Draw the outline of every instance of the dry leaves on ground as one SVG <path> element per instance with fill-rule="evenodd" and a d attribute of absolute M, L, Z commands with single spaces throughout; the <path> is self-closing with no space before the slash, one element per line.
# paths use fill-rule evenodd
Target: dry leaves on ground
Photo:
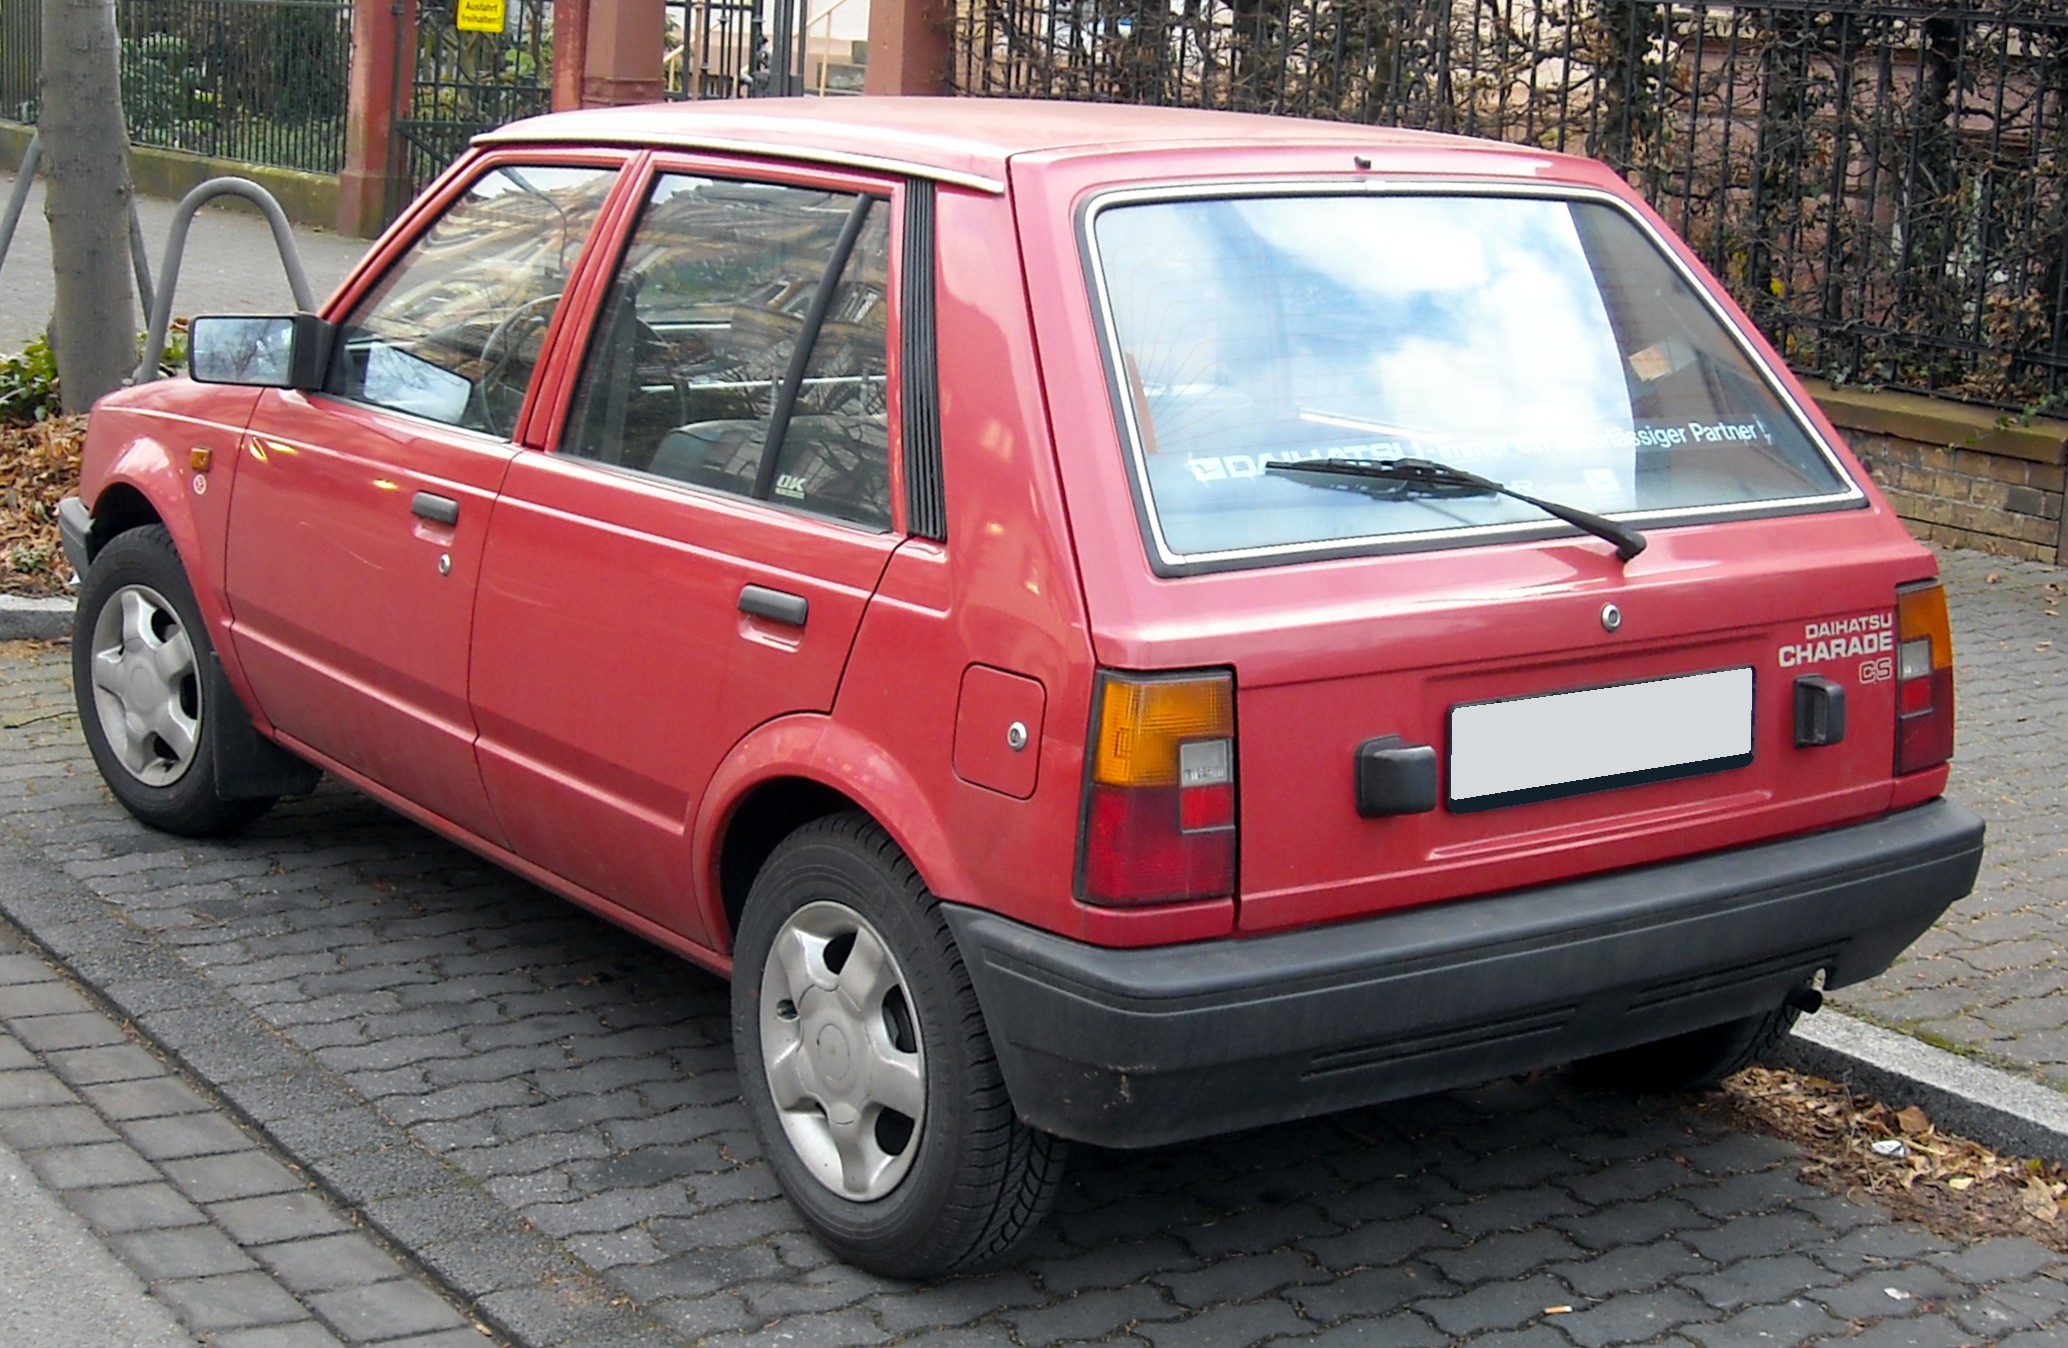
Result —
<path fill-rule="evenodd" d="M 0 592 L 31 595 L 54 595 L 64 593 L 70 572 L 57 537 L 56 511 L 60 498 L 76 490 L 86 420 L 85 416 L 55 418 L 27 426 L 0 426 Z"/>
<path fill-rule="evenodd" d="M 1801 1177 L 1829 1191 L 1874 1199 L 1897 1216 L 1942 1234 L 1970 1236 L 2024 1235 L 2054 1250 L 2068 1251 L 2068 1167 L 2053 1161 L 2002 1157 L 1973 1141 L 1941 1132 L 1919 1107 L 1895 1109 L 1821 1078 L 1755 1066 L 1732 1078 L 1707 1100 L 1707 1108 L 1735 1122 L 1752 1125 L 1799 1145 L 1807 1154 Z"/>

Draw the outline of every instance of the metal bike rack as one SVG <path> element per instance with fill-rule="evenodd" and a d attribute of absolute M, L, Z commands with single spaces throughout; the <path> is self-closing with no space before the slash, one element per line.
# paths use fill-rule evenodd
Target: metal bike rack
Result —
<path fill-rule="evenodd" d="M 5 260 L 40 164 L 42 150 L 39 133 L 32 133 L 24 152 L 14 185 L 4 210 L 0 210 L 0 265 Z M 129 205 L 128 231 L 131 257 L 140 303 L 147 314 L 154 306 L 154 296 L 141 224 L 132 193 Z"/>
<path fill-rule="evenodd" d="M 316 306 L 285 213 L 273 195 L 255 181 L 236 177 L 219 177 L 202 183 L 187 193 L 176 207 L 168 235 L 156 301 L 152 307 L 142 355 L 131 382 L 147 383 L 160 377 L 159 365 L 171 316 L 171 309 L 188 230 L 198 207 L 219 196 L 238 196 L 254 204 L 268 220 L 297 309 L 312 312 Z"/>

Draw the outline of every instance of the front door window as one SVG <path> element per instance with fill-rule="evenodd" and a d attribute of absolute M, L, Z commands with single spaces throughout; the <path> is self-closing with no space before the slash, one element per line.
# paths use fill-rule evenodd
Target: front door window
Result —
<path fill-rule="evenodd" d="M 329 390 L 350 399 L 498 436 L 511 435 L 542 341 L 580 251 L 615 179 L 616 169 L 579 166 L 501 166 L 488 171 L 425 232 L 344 321 Z"/>

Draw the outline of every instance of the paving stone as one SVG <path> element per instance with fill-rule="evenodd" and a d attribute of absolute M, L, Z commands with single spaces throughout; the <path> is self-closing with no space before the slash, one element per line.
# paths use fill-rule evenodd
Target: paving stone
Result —
<path fill-rule="evenodd" d="M 1647 1245 L 1622 1246 L 1580 1262 L 1563 1262 L 1550 1265 L 1547 1270 L 1585 1297 L 1600 1298 L 1623 1292 L 1641 1291 L 1714 1268 L 1714 1264 L 1675 1239 L 1662 1239 Z"/>
<path fill-rule="evenodd" d="M 300 1296 L 388 1281 L 403 1275 L 404 1270 L 398 1262 L 361 1232 L 347 1232 L 255 1246 L 251 1251 L 286 1288 Z"/>
<path fill-rule="evenodd" d="M 1549 1227 L 1519 1232 L 1501 1232 L 1455 1249 L 1432 1249 L 1419 1256 L 1455 1283 L 1468 1284 L 1515 1277 L 1550 1264 L 1570 1259 L 1584 1252 L 1562 1233 Z"/>
<path fill-rule="evenodd" d="M 204 1112 L 212 1108 L 208 1101 L 184 1082 L 173 1076 L 161 1075 L 151 1078 L 82 1086 L 79 1093 L 96 1110 L 111 1120 L 122 1121 Z"/>
<path fill-rule="evenodd" d="M 39 1053 L 106 1047 L 129 1047 L 130 1042 L 127 1035 L 113 1022 L 97 1010 L 83 1010 L 74 1013 L 33 1016 L 9 1022 L 9 1029 L 25 1046 Z"/>
<path fill-rule="evenodd" d="M 62 1146 L 24 1153 L 24 1159 L 48 1187 L 59 1191 L 145 1183 L 158 1178 L 158 1171 L 126 1145 L 119 1143 L 93 1143 L 79 1146 Z"/>
<path fill-rule="evenodd" d="M 49 1047 L 30 1038 L 34 1019 L 73 1014 L 94 1014 L 94 1008 L 80 993 L 64 982 L 53 980 L 0 985 L 0 1021 L 9 1021 L 9 1028 L 33 1047 Z"/>
<path fill-rule="evenodd" d="M 349 1230 L 348 1226 L 328 1209 L 320 1199 L 308 1193 L 296 1192 L 225 1201 L 209 1205 L 208 1214 L 242 1245 L 260 1245 Z"/>
<path fill-rule="evenodd" d="M 1556 1328 L 1585 1348 L 1604 1348 L 1609 1344 L 1654 1342 L 1665 1331 L 1680 1329 L 1691 1323 L 1716 1318 L 1717 1312 L 1691 1293 L 1677 1287 L 1620 1296 L 1555 1318 Z"/>
<path fill-rule="evenodd" d="M 306 1182 L 264 1152 L 254 1148 L 240 1152 L 167 1161 L 161 1169 L 184 1194 L 202 1204 L 295 1191 L 306 1187 Z"/>
<path fill-rule="evenodd" d="M 153 1292 L 169 1304 L 189 1328 L 201 1334 L 287 1324 L 309 1319 L 309 1311 L 262 1272 L 237 1272 L 190 1279 L 173 1279 L 158 1283 Z"/>
<path fill-rule="evenodd" d="M 105 1083 L 162 1078 L 167 1070 L 164 1064 L 149 1052 L 133 1044 L 122 1044 L 49 1052 L 46 1059 L 54 1072 L 76 1088 Z"/>
<path fill-rule="evenodd" d="M 1097 1339 L 1143 1323 L 1178 1319 L 1184 1312 L 1169 1302 L 1154 1288 L 1139 1285 L 1111 1290 L 1090 1290 L 1049 1306 L 1007 1309 L 999 1319 L 1012 1326 L 1027 1348 L 1070 1341 Z"/>
<path fill-rule="evenodd" d="M 320 1317 L 345 1338 L 362 1341 L 390 1339 L 460 1328 L 467 1323 L 451 1305 L 416 1281 L 399 1280 L 340 1289 L 313 1295 L 310 1304 Z"/>
<path fill-rule="evenodd" d="M 1682 1277 L 1677 1280 L 1719 1310 L 1734 1310 L 1748 1305 L 1778 1303 L 1806 1290 L 1828 1285 L 1839 1277 L 1804 1254 L 1789 1254 L 1739 1260 L 1712 1272 Z"/>
<path fill-rule="evenodd" d="M 111 1188 L 76 1190 L 65 1196 L 67 1204 L 96 1229 L 110 1234 L 172 1228 L 204 1223 L 207 1219 L 197 1207 L 163 1181 Z"/>
<path fill-rule="evenodd" d="M 110 1236 L 109 1246 L 148 1283 L 170 1278 L 191 1278 L 256 1269 L 254 1260 L 213 1225 L 196 1225 L 157 1230 L 138 1231 Z"/>
<path fill-rule="evenodd" d="M 255 1146 L 252 1137 L 227 1117 L 212 1112 L 124 1122 L 120 1130 L 127 1141 L 146 1158 L 166 1162 L 192 1157 L 249 1151 Z"/>
<path fill-rule="evenodd" d="M 1575 1300 L 1570 1290 L 1550 1277 L 1540 1276 L 1485 1285 L 1456 1297 L 1419 1301 L 1412 1307 L 1444 1331 L 1455 1336 L 1482 1334 L 1489 1331 L 1515 1329 L 1540 1319 L 1547 1306 L 1569 1304 Z"/>
<path fill-rule="evenodd" d="M 314 1320 L 290 1324 L 268 1325 L 262 1328 L 218 1333 L 212 1337 L 213 1348 L 343 1348 L 344 1342 Z M 470 1348 L 482 1348 L 482 1342 L 477 1334 Z M 382 1348 L 395 1348 L 394 1344 Z"/>
<path fill-rule="evenodd" d="M 1256 1255 L 1237 1255 L 1214 1262 L 1211 1266 L 1186 1272 L 1162 1272 L 1152 1278 L 1181 1306 L 1199 1307 L 1228 1302 L 1247 1302 L 1282 1289 L 1329 1281 L 1332 1275 L 1318 1268 L 1302 1255 L 1286 1250 Z"/>

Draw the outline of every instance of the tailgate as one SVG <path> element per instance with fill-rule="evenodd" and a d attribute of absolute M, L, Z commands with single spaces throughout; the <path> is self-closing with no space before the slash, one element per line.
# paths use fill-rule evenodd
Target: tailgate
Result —
<path fill-rule="evenodd" d="M 1482 550 L 1436 557 L 1375 559 L 1358 564 L 1373 597 L 1360 613 L 1333 602 L 1277 614 L 1270 642 L 1236 658 L 1240 796 L 1240 925 L 1249 931 L 1324 921 L 1508 889 L 1793 834 L 1872 816 L 1888 808 L 1893 780 L 1895 588 L 1919 574 L 1917 554 L 1898 546 L 1879 559 L 1833 552 L 1831 533 L 1879 534 L 1862 514 L 1807 522 L 1827 540 L 1809 574 L 1790 538 L 1805 521 L 1746 522 L 1655 534 L 1653 549 L 1623 569 L 1598 545 Z M 1798 744 L 1798 698 L 1824 721 L 1808 734 L 1829 739 L 1834 703 L 1844 724 L 1835 742 Z M 1375 761 L 1359 787 L 1359 751 Z"/>

